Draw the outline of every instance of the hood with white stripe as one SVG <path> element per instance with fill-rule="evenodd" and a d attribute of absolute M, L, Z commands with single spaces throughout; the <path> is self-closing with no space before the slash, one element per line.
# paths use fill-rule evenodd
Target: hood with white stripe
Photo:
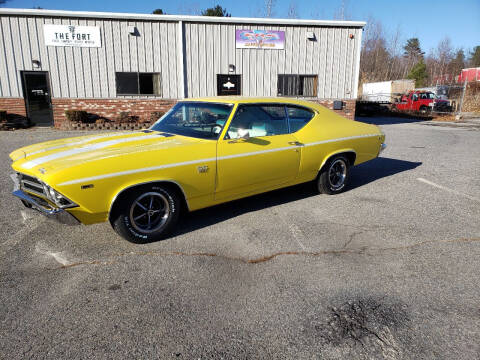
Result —
<path fill-rule="evenodd" d="M 156 152 L 161 151 L 162 153 L 201 142 L 203 140 L 147 130 L 136 132 L 120 132 L 63 139 L 36 144 L 18 149 L 11 153 L 10 157 L 14 162 L 12 166 L 16 171 L 34 176 L 38 178 L 45 178 L 65 169 L 83 165 L 92 165 L 92 162 L 105 163 L 105 159 L 121 158 L 127 161 L 134 161 L 134 158 L 148 158 L 150 153 L 151 157 L 167 156 Z"/>

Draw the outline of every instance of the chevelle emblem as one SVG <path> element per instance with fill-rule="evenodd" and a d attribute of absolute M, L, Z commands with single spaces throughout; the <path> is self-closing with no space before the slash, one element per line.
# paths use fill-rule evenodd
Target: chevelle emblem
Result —
<path fill-rule="evenodd" d="M 206 173 L 208 170 L 209 169 L 208 166 L 198 166 L 197 169 L 199 173 Z"/>

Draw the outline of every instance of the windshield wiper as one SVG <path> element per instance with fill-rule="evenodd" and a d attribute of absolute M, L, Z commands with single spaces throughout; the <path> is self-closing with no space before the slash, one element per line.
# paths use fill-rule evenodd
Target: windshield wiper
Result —
<path fill-rule="evenodd" d="M 184 127 L 205 127 L 218 125 L 220 124 L 214 123 L 208 123 L 202 124 L 204 123 L 198 124 L 188 124 L 184 123 L 183 126 Z"/>

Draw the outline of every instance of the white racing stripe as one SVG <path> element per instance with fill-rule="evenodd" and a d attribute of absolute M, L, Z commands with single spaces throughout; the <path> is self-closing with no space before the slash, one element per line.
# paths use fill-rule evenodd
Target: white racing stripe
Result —
<path fill-rule="evenodd" d="M 142 168 L 129 170 L 107 174 L 72 180 L 58 184 L 60 186 L 69 185 L 91 181 L 120 176 L 134 174 L 136 173 L 152 171 L 181 166 L 190 165 L 212 161 L 226 160 L 227 159 L 250 156 L 274 152 L 289 150 L 296 148 L 300 148 L 304 146 L 311 146 L 323 144 L 325 143 L 336 142 L 361 138 L 380 136 L 378 134 L 370 134 L 366 135 L 363 135 L 325 140 L 301 145 L 278 148 L 246 153 L 222 156 L 217 158 L 208 158 L 189 161 Z"/>
<path fill-rule="evenodd" d="M 73 155 L 92 151 L 115 145 L 123 143 L 144 140 L 149 138 L 153 138 L 146 135 L 142 135 L 144 136 L 131 137 L 120 139 L 101 142 L 85 146 L 56 153 L 28 161 L 22 165 L 23 168 L 30 169 L 38 165 L 42 164 L 46 162 Z"/>
<path fill-rule="evenodd" d="M 163 165 L 132 170 L 128 170 L 120 172 L 113 173 L 95 176 L 78 179 L 69 181 L 59 184 L 59 186 L 68 185 L 90 181 L 125 175 L 127 175 L 141 172 L 145 172 L 163 169 L 180 166 L 196 164 L 197 163 L 202 163 L 216 160 L 216 158 L 206 158 L 208 159 L 203 159 L 183 162 Z"/>
<path fill-rule="evenodd" d="M 26 157 L 32 156 L 39 153 L 46 152 L 66 147 L 69 147 L 86 143 L 104 138 L 106 138 L 118 136 L 127 135 L 127 133 L 122 133 L 118 132 L 118 133 L 96 136 L 92 136 L 86 139 L 82 139 L 82 140 L 70 143 L 63 144 L 47 148 L 42 149 L 29 153 L 26 154 Z"/>
<path fill-rule="evenodd" d="M 303 146 L 311 146 L 328 143 L 355 139 L 373 137 L 380 136 L 380 134 L 367 134 L 365 135 L 361 135 L 348 137 L 332 139 L 315 142 L 306 144 Z"/>

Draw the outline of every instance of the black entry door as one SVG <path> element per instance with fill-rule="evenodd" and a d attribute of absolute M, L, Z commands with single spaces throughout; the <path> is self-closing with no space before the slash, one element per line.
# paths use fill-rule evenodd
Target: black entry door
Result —
<path fill-rule="evenodd" d="M 27 111 L 27 115 L 33 125 L 42 126 L 49 126 L 53 125 L 53 119 L 51 107 L 51 97 L 48 76 L 48 72 L 30 72 L 24 71 L 22 74 L 22 83 L 26 107 Z"/>

